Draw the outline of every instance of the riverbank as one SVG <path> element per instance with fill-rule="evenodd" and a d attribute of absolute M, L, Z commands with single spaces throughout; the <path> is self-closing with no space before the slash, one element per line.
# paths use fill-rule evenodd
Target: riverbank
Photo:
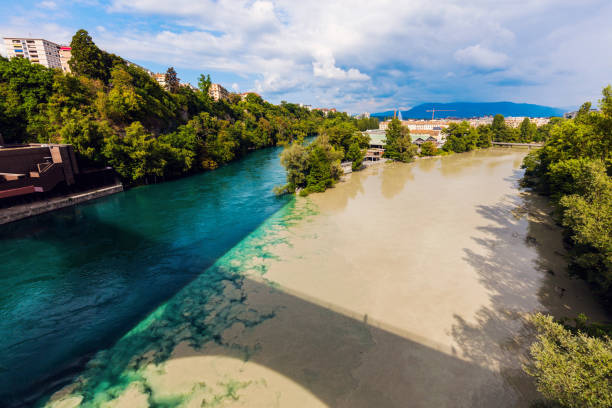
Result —
<path fill-rule="evenodd" d="M 114 347 L 96 357 L 77 384 L 77 389 L 54 396 L 49 406 L 76 405 L 144 406 L 172 401 L 175 406 L 305 406 L 364 407 L 375 406 L 452 407 L 526 406 L 538 397 L 531 381 L 521 370 L 522 357 L 532 337 L 523 316 L 538 309 L 561 317 L 585 313 L 597 320 L 606 320 L 605 312 L 596 304 L 583 281 L 568 279 L 560 231 L 548 215 L 550 211 L 544 198 L 519 190 L 520 166 L 526 151 L 490 149 L 411 163 L 390 163 L 354 173 L 325 193 L 296 198 L 231 250 L 180 293 L 121 339 Z"/>
<path fill-rule="evenodd" d="M 97 199 L 124 191 L 123 186 L 120 182 L 119 184 L 76 193 L 47 199 L 0 209 L 0 225 L 5 224 L 41 214 Z"/>

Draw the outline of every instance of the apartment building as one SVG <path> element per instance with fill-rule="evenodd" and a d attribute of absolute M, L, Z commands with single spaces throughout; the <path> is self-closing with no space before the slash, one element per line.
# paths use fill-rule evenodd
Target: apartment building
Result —
<path fill-rule="evenodd" d="M 44 66 L 48 68 L 55 68 L 62 69 L 62 65 L 60 57 L 60 52 L 61 46 L 45 39 L 29 38 L 4 37 L 4 43 L 8 58 L 28 58 L 32 63 L 36 63 Z"/>
<path fill-rule="evenodd" d="M 312 105 L 300 103 L 299 104 L 300 107 L 308 109 L 310 112 L 312 109 Z"/>
<path fill-rule="evenodd" d="M 59 52 L 60 61 L 61 67 L 64 72 L 70 73 L 71 71 L 68 61 L 71 59 L 71 47 L 65 46 L 61 46 Z"/>
<path fill-rule="evenodd" d="M 166 85 L 165 74 L 163 73 L 154 73 L 156 74 L 152 74 L 152 76 L 163 89 L 166 89 Z"/>
<path fill-rule="evenodd" d="M 229 97 L 229 92 L 223 87 L 219 84 L 211 84 L 210 88 L 209 89 L 209 95 L 213 100 L 218 101 L 221 99 L 228 99 Z"/>

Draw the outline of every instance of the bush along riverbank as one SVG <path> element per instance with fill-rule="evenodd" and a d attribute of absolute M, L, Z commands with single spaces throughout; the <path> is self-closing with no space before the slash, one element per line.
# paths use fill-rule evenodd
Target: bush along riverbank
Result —
<path fill-rule="evenodd" d="M 295 142 L 285 148 L 280 159 L 287 172 L 287 183 L 275 189 L 278 194 L 299 192 L 300 195 L 304 196 L 314 192 L 322 192 L 331 187 L 339 180 L 343 173 L 341 163 L 342 159 L 352 162 L 352 169 L 357 170 L 361 168 L 369 142 L 369 136 L 363 134 L 353 123 L 336 119 L 325 123 L 320 129 L 320 134 L 313 142 L 306 146 L 300 142 Z"/>
<path fill-rule="evenodd" d="M 118 56 L 99 49 L 85 30 L 79 30 L 72 38 L 71 74 L 37 65 L 24 58 L 6 59 L 0 56 L 0 131 L 6 145 L 33 142 L 72 143 L 82 167 L 112 166 L 127 185 L 155 182 L 215 168 L 245 155 L 251 150 L 290 143 L 318 133 L 319 129 L 342 123 L 358 128 L 377 127 L 377 122 L 352 119 L 345 113 L 311 111 L 296 104 L 282 102 L 278 105 L 268 103 L 255 93 L 244 95 L 230 94 L 228 98 L 215 101 L 209 96 L 210 76 L 201 75 L 197 88 L 181 85 L 173 68 L 169 68 L 165 76 L 167 86 L 163 89 L 148 72 Z"/>
<path fill-rule="evenodd" d="M 555 207 L 556 220 L 564 227 L 565 242 L 570 255 L 569 269 L 571 273 L 584 279 L 589 283 L 594 293 L 604 304 L 610 313 L 612 300 L 612 89 L 609 85 L 604 89 L 598 112 L 591 112 L 591 103 L 584 103 L 575 119 L 558 121 L 549 128 L 549 136 L 543 148 L 529 154 L 524 161 L 525 176 L 522 183 L 549 197 Z M 612 407 L 612 326 L 588 322 L 587 317 L 582 315 L 572 321 L 566 319 L 556 322 L 549 316 L 538 314 L 531 319 L 538 333 L 537 339 L 531 348 L 531 362 L 525 366 L 526 372 L 534 377 L 538 389 L 546 399 L 546 406 L 577 407 Z"/>

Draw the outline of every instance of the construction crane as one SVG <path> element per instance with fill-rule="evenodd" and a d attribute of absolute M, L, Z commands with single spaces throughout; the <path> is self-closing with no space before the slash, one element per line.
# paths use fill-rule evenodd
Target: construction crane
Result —
<path fill-rule="evenodd" d="M 432 109 L 430 110 L 426 110 L 426 112 L 432 112 L 432 121 L 434 118 L 435 112 L 444 112 L 457 111 L 455 110 L 448 110 L 436 109 Z"/>

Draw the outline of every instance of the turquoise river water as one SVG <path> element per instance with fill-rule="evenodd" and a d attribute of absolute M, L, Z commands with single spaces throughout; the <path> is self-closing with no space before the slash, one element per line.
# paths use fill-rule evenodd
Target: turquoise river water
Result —
<path fill-rule="evenodd" d="M 211 172 L 157 185 L 145 186 L 87 204 L 0 226 L 0 402 L 0 406 L 30 405 L 38 398 L 62 386 L 77 375 L 94 353 L 113 344 L 153 310 L 201 274 L 219 258 L 291 200 L 277 197 L 272 192 L 273 187 L 284 182 L 285 173 L 278 161 L 279 149 L 267 149 L 250 154 L 247 158 Z"/>

